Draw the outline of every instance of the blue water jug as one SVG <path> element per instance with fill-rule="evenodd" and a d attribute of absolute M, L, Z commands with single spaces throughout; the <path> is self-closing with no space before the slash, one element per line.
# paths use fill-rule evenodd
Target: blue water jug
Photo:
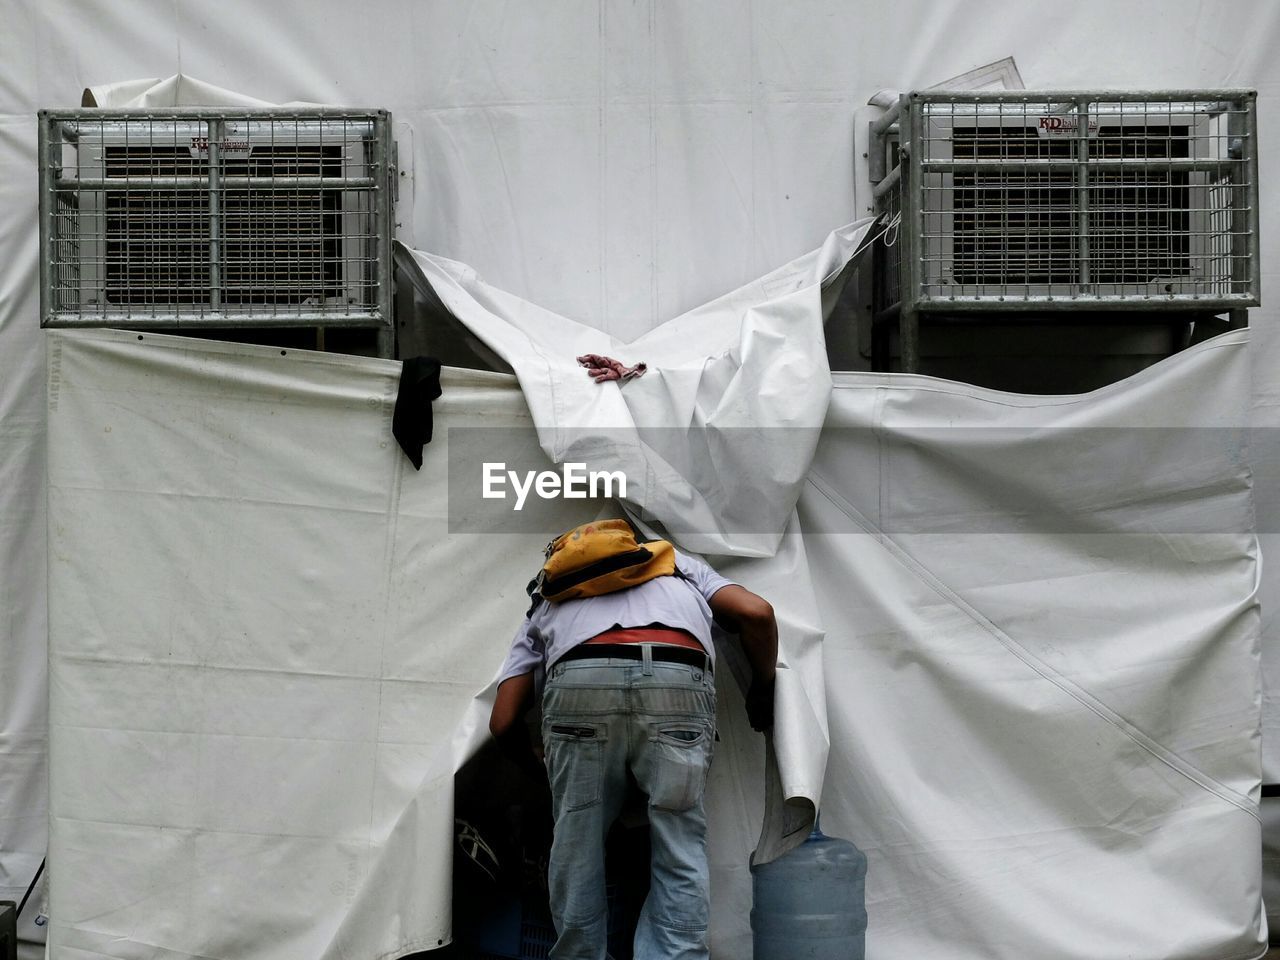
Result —
<path fill-rule="evenodd" d="M 753 865 L 753 908 L 751 912 L 755 960 L 864 960 L 867 919 L 865 897 L 866 856 L 848 841 L 823 835 L 816 823 L 813 832 L 800 847 L 766 864 Z"/>

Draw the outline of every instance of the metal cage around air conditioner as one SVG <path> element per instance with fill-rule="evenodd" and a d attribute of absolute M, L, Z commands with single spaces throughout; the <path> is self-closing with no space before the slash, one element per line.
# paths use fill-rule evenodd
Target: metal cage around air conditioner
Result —
<path fill-rule="evenodd" d="M 316 326 L 376 327 L 384 340 L 391 330 L 391 243 L 393 235 L 393 149 L 388 112 L 325 109 L 197 109 L 151 110 L 94 109 L 40 112 L 39 149 L 42 293 L 41 323 L 50 327 L 205 328 Z"/>
<path fill-rule="evenodd" d="M 872 126 L 870 166 L 876 209 L 890 224 L 874 284 L 874 312 L 901 311 L 904 319 L 918 314 L 1103 312 L 1187 310 L 1213 314 L 1259 304 L 1258 176 L 1255 93 L 1245 90 L 1149 92 L 918 91 L 905 95 Z"/>

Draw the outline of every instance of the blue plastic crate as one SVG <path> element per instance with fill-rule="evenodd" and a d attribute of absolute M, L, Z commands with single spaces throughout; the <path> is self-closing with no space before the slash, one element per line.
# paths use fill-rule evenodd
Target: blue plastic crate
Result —
<path fill-rule="evenodd" d="M 539 915 L 537 911 L 531 911 L 522 918 L 520 930 L 520 949 L 519 960 L 545 960 L 550 957 L 550 952 L 556 941 L 556 934 L 549 914 Z"/>
<path fill-rule="evenodd" d="M 459 931 L 459 940 L 482 956 L 482 960 L 520 958 L 522 922 L 524 906 L 519 898 L 509 896 L 494 901 L 487 912 L 484 925 Z"/>
<path fill-rule="evenodd" d="M 477 952 L 477 960 L 547 960 L 557 938 L 547 904 L 532 898 L 522 899 L 511 897 L 494 903 L 482 929 L 468 931 L 460 940 Z M 630 930 L 620 903 L 619 891 L 615 885 L 606 887 L 609 910 L 608 931 L 608 949 L 616 958 L 630 956 Z"/>

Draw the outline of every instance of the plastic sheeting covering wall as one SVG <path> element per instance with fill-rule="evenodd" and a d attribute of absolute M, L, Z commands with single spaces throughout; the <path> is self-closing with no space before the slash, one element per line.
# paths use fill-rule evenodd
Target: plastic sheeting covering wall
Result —
<path fill-rule="evenodd" d="M 1242 338 L 1229 335 L 1118 384 L 1080 397 L 1025 397 L 914 377 L 841 375 L 799 511 L 815 593 L 822 616 L 832 746 L 823 801 L 823 822 L 868 848 L 868 957 L 1245 958 L 1262 954 L 1253 849 L 1257 841 L 1257 560 L 1242 452 L 1223 427 L 1242 415 L 1247 362 Z M 1140 467 L 1124 463 L 1141 447 Z"/>
<path fill-rule="evenodd" d="M 540 561 L 545 535 L 450 534 L 448 520 L 448 428 L 533 425 L 521 395 L 510 377 L 448 371 L 435 410 L 439 429 L 420 474 L 413 471 L 389 434 L 399 365 L 245 347 L 105 333 L 55 336 L 51 350 L 50 444 L 53 766 L 51 942 L 55 956 L 196 955 L 206 957 L 374 957 L 433 947 L 449 936 L 453 770 L 487 732 L 486 691 L 527 602 L 522 586 Z M 763 776 L 762 740 L 731 715 L 744 709 L 726 672 L 719 699 L 721 738 L 714 782 L 717 887 L 725 893 L 718 921 L 741 950 L 749 898 L 746 865 L 760 825 Z M 782 596 L 782 582 L 805 578 L 783 548 L 772 562 L 777 582 L 755 573 L 749 582 L 777 596 L 781 610 L 803 604 L 803 592 Z M 581 521 L 584 504 L 544 507 L 539 522 L 557 529 Z"/>
<path fill-rule="evenodd" d="M 829 747 L 802 712 L 825 701 L 831 754 L 822 802 L 827 830 L 854 838 L 868 853 L 869 952 L 881 958 L 1249 958 L 1261 953 L 1256 557 L 1246 463 L 1229 429 L 1248 397 L 1244 335 L 1215 339 L 1119 386 L 1076 398 L 1019 397 L 914 377 L 842 376 L 798 513 L 774 558 L 732 560 L 724 570 L 778 603 L 785 670 L 826 689 L 779 700 L 778 737 L 803 728 L 816 757 Z M 389 435 L 396 364 L 102 331 L 51 337 L 49 423 L 53 882 L 51 944 L 55 956 L 384 957 L 447 940 L 453 770 L 483 738 L 490 680 L 525 601 L 520 586 L 540 556 L 541 536 L 459 532 L 449 521 L 449 427 L 533 424 L 518 390 L 503 376 L 448 371 L 423 472 L 413 472 Z M 762 752 L 725 671 L 719 681 L 721 738 L 710 795 L 716 956 L 748 955 L 749 860 L 763 797 Z M 1151 446 L 1142 470 L 1124 470 L 1133 442 L 1107 447 L 1100 435 L 1173 430 Z M 1017 437 L 1018 471 L 981 472 L 1010 436 Z M 581 519 L 582 504 L 543 506 L 553 528 Z M 1027 529 L 986 530 L 991 519 L 1012 517 Z M 1083 525 L 1048 528 L 1046 514 Z"/>
<path fill-rule="evenodd" d="M 1083 3 L 915 0 L 886 6 L 827 0 L 779 5 L 712 0 L 691 4 L 581 0 L 548 8 L 494 2 L 439 3 L 387 0 L 355 10 L 347 0 L 262 4 L 250 0 L 173 4 L 160 0 L 88 5 L 68 0 L 7 3 L 0 44 L 0 551 L 0 896 L 18 899 L 33 876 L 45 848 L 46 782 L 44 435 L 44 342 L 37 329 L 36 109 L 79 104 L 82 87 L 111 80 L 187 73 L 276 102 L 299 100 L 384 106 L 395 112 L 404 176 L 398 209 L 402 241 L 470 264 L 502 288 L 625 339 L 809 250 L 836 225 L 864 213 L 865 197 L 854 198 L 850 174 L 853 112 L 879 87 L 916 88 L 1013 53 L 1029 86 L 1253 86 L 1259 90 L 1264 308 L 1254 311 L 1252 423 L 1274 428 L 1280 403 L 1274 239 L 1280 232 L 1274 195 L 1280 164 L 1267 132 L 1280 128 L 1280 9 L 1264 0 L 1245 2 L 1098 0 Z M 1280 595 L 1280 565 L 1269 564 L 1262 583 L 1264 669 L 1280 674 L 1280 624 L 1271 599 Z M 1263 547 L 1272 548 L 1279 519 L 1274 501 L 1259 500 Z M 1280 779 L 1280 736 L 1264 737 L 1269 780 Z M 1257 463 L 1259 491 L 1276 488 L 1280 464 Z M 1263 717 L 1269 735 L 1280 721 L 1271 693 Z M 22 935 L 40 938 L 28 907 Z"/>

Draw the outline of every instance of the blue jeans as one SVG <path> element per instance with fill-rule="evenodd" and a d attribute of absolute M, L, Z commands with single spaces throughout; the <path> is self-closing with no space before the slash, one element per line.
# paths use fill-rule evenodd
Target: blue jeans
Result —
<path fill-rule="evenodd" d="M 715 696 L 712 675 L 700 667 L 654 661 L 648 655 L 643 662 L 605 657 L 557 663 L 549 673 L 543 698 L 543 736 L 556 825 L 549 867 L 550 904 L 559 939 L 550 954 L 552 960 L 605 960 L 607 923 L 604 847 L 609 828 L 618 815 L 628 788 L 627 769 L 647 796 L 652 853 L 650 890 L 640 916 L 634 942 L 634 960 L 708 960 L 707 931 L 710 903 L 703 794 L 714 741 Z"/>

